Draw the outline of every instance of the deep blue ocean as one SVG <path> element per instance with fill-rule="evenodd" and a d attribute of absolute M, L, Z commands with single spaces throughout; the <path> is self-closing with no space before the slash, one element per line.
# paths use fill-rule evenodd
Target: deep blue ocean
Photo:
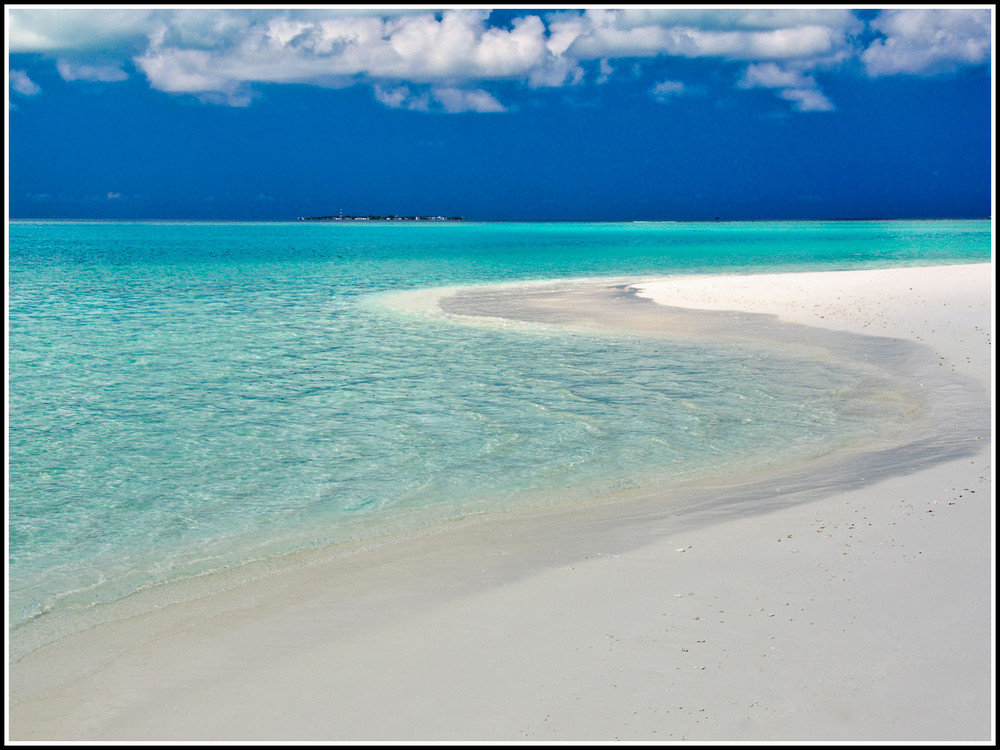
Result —
<path fill-rule="evenodd" d="M 475 514 L 599 496 L 652 481 L 672 481 L 817 456 L 876 435 L 878 416 L 848 398 L 861 376 L 849 367 L 718 345 L 599 333 L 524 332 L 410 315 L 384 303 L 394 291 L 533 280 L 743 272 L 805 271 L 988 262 L 991 256 L 991 221 L 675 223 L 158 223 L 18 222 L 8 224 L 8 514 L 10 623 L 15 628 L 46 614 L 112 601 L 154 584 L 290 552 L 405 531 Z"/>

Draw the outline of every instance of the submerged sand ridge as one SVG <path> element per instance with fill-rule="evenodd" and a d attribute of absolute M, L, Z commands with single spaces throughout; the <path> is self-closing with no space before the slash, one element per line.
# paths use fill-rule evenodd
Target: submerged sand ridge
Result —
<path fill-rule="evenodd" d="M 898 330 L 878 326 L 882 313 L 854 289 L 841 290 L 842 272 L 775 274 L 756 276 L 688 276 L 634 283 L 604 280 L 542 284 L 502 285 L 458 291 L 438 300 L 441 310 L 453 319 L 515 321 L 657 336 L 671 339 L 728 342 L 750 349 L 770 348 L 821 361 L 845 360 L 879 371 L 887 398 L 914 402 L 892 418 L 897 425 L 886 425 L 884 446 L 894 442 L 915 443 L 924 430 L 942 445 L 947 442 L 960 452 L 968 448 L 968 437 L 989 430 L 988 411 L 978 403 L 983 384 L 990 381 L 989 360 L 979 372 L 971 369 L 969 357 L 952 356 L 957 363 L 944 370 L 944 354 L 931 358 L 919 337 L 900 336 Z M 864 272 L 864 294 L 885 293 L 895 271 L 904 285 L 915 269 Z M 912 303 L 922 308 L 935 302 L 919 294 Z M 935 393 L 929 410 L 923 403 L 928 392 Z M 925 419 L 916 421 L 914 413 L 926 409 Z M 988 335 L 988 330 L 971 331 L 971 337 Z M 946 346 L 963 343 L 944 336 Z M 944 269 L 941 274 L 953 273 L 962 266 Z M 821 328 L 829 316 L 835 325 Z M 909 324 L 918 329 L 922 321 L 909 320 Z"/>
<path fill-rule="evenodd" d="M 992 267 L 983 265 L 736 277 L 684 277 L 537 287 L 510 312 L 511 290 L 498 290 L 495 301 L 468 291 L 440 304 L 448 315 L 483 314 L 533 321 L 681 335 L 732 335 L 734 317 L 745 317 L 739 336 L 785 337 L 785 343 L 855 346 L 856 342 L 817 332 L 816 327 L 862 337 L 879 366 L 905 364 L 926 377 L 932 419 L 911 439 L 826 459 L 796 470 L 683 489 L 696 512 L 676 515 L 655 491 L 615 502 L 468 524 L 345 558 L 321 560 L 220 592 L 107 624 L 36 650 L 11 667 L 11 739 L 114 740 L 989 740 L 992 733 L 991 659 L 991 452 Z M 666 310 L 675 327 L 665 328 L 659 307 L 714 311 L 709 316 Z"/>

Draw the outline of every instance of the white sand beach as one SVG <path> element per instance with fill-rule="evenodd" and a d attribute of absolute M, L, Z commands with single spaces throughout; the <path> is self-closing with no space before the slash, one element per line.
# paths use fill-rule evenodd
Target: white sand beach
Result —
<path fill-rule="evenodd" d="M 954 425 L 960 450 L 936 460 L 907 452 L 839 457 L 787 472 L 689 489 L 707 500 L 704 512 L 677 516 L 660 510 L 657 497 L 641 493 L 620 502 L 478 520 L 355 554 L 323 558 L 93 627 L 34 650 L 9 667 L 8 738 L 15 741 L 727 741 L 945 741 L 994 742 L 994 506 L 992 488 L 993 264 L 838 272 L 631 279 L 640 296 L 666 307 L 773 315 L 792 323 L 922 344 L 925 367 L 961 378 L 965 402 L 954 418 L 975 423 Z M 899 455 L 901 464 L 886 468 L 887 457 Z"/>

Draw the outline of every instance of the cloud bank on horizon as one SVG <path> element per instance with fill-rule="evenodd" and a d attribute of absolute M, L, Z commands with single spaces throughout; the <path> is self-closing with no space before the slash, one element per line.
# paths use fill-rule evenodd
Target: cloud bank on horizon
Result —
<path fill-rule="evenodd" d="M 94 9 L 8 8 L 8 46 L 10 55 L 32 54 L 53 62 L 63 80 L 114 83 L 142 75 L 152 89 L 230 106 L 248 106 L 265 85 L 294 84 L 336 88 L 363 85 L 386 107 L 432 112 L 502 112 L 510 108 L 497 88 L 512 83 L 528 90 L 604 85 L 655 58 L 716 60 L 732 66 L 731 89 L 768 89 L 799 111 L 829 111 L 837 106 L 822 90 L 820 78 L 837 72 L 870 77 L 897 75 L 932 76 L 990 63 L 993 12 L 990 8 L 853 10 L 832 8 L 722 9 L 627 8 L 574 10 L 404 9 Z M 703 88 L 670 78 L 651 85 L 649 96 L 664 103 Z M 24 70 L 9 70 L 9 91 L 23 97 L 43 92 Z"/>

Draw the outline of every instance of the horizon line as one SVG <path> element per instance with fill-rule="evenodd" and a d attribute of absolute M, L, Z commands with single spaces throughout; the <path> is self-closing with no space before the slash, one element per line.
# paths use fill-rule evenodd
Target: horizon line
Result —
<path fill-rule="evenodd" d="M 992 215 L 982 216 L 954 216 L 936 217 L 920 216 L 898 217 L 826 217 L 804 218 L 731 218 L 725 219 L 718 217 L 707 219 L 539 219 L 478 219 L 465 217 L 461 219 L 411 220 L 402 221 L 397 219 L 331 220 L 297 217 L 284 219 L 172 218 L 47 217 L 8 217 L 6 222 L 109 222 L 244 223 L 338 224 L 434 224 L 505 223 L 736 223 L 763 222 L 801 222 L 902 221 L 981 221 L 992 220 Z"/>

